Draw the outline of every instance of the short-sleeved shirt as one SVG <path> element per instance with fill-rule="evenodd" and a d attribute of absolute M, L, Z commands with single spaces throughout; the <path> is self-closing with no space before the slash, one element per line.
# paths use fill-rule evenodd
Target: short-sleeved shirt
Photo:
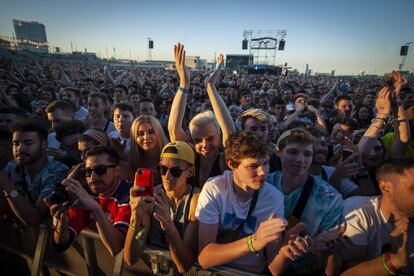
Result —
<path fill-rule="evenodd" d="M 380 208 L 380 197 L 366 197 L 358 196 L 346 199 L 344 203 L 344 214 L 347 224 L 346 230 L 344 234 L 348 236 L 355 245 L 367 247 L 366 252 L 364 252 L 365 260 L 370 260 L 390 250 L 390 234 L 393 229 L 393 225 L 386 220 Z M 411 276 L 414 271 L 414 243 L 414 224 L 410 222 L 409 231 L 409 238 L 408 249 L 411 256 L 409 259 L 411 273 L 407 273 Z M 352 260 L 355 261 L 364 261 L 362 260 Z"/>
<path fill-rule="evenodd" d="M 130 182 L 124 181 L 120 181 L 115 191 L 112 195 L 105 197 L 100 195 L 95 197 L 108 219 L 114 226 L 118 230 L 126 235 L 129 226 L 131 211 L 129 203 L 129 192 L 132 185 Z M 70 228 L 76 235 L 80 233 L 80 231 L 87 228 L 97 232 L 96 221 L 89 210 L 82 208 L 72 208 L 69 210 Z"/>
<path fill-rule="evenodd" d="M 80 106 L 79 110 L 75 112 L 74 118 L 79 121 L 84 122 L 89 113 L 88 109 L 84 108 L 86 107 Z"/>
<path fill-rule="evenodd" d="M 342 214 L 343 208 L 343 200 L 341 194 L 330 185 L 321 179 L 319 178 L 314 178 L 314 185 L 301 217 L 299 218 L 301 222 L 305 223 L 305 230 L 307 234 L 313 237 L 320 233 L 331 229 L 337 226 L 343 222 L 343 218 Z M 303 189 L 303 186 L 293 191 L 289 194 L 284 196 L 284 203 L 285 217 L 288 218 L 292 215 Z M 279 171 L 268 175 L 266 180 L 280 191 L 283 193 L 282 182 L 281 184 L 282 176 L 282 172 Z"/>
<path fill-rule="evenodd" d="M 27 199 L 34 204 L 40 196 L 40 198 L 49 197 L 55 187 L 55 184 L 60 182 L 65 176 L 69 169 L 66 165 L 56 160 L 52 157 L 48 156 L 45 164 L 37 176 L 33 179 L 25 166 L 17 166 L 16 161 L 14 160 L 10 161 L 6 166 L 3 171 L 14 183 L 17 190 Z"/>
<path fill-rule="evenodd" d="M 248 212 L 252 199 L 245 202 L 240 201 L 234 192 L 233 183 L 233 173 L 227 170 L 222 175 L 209 179 L 204 185 L 199 197 L 196 212 L 196 216 L 200 222 L 207 224 L 219 224 L 218 234 L 227 231 L 236 230 L 243 222 L 243 227 L 240 233 L 240 238 L 254 233 L 262 222 L 270 217 L 272 213 L 277 217 L 282 218 L 284 213 L 283 206 L 283 195 L 268 183 L 265 183 L 259 191 L 257 202 L 255 207 L 247 219 Z M 266 265 L 266 261 L 264 257 L 251 253 L 231 263 L 237 266 L 241 266 L 253 271 L 258 270 L 262 272 Z"/>
<path fill-rule="evenodd" d="M 344 196 L 346 196 L 353 191 L 358 188 L 358 184 L 357 186 L 350 178 L 343 178 L 338 188 L 338 191 Z M 335 167 L 327 166 L 322 166 L 322 168 L 325 173 L 326 179 L 324 178 L 324 174 L 315 176 L 316 177 L 321 178 L 325 181 L 329 183 L 328 181 L 332 176 L 335 173 L 336 169 Z"/>

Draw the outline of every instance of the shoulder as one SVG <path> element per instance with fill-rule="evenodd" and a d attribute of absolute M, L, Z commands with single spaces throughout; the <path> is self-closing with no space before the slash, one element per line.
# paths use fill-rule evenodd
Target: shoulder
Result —
<path fill-rule="evenodd" d="M 314 185 L 312 193 L 315 196 L 321 198 L 332 198 L 330 199 L 340 198 L 342 202 L 342 195 L 334 188 L 327 182 L 322 179 L 317 177 L 313 177 L 314 179 Z"/>
<path fill-rule="evenodd" d="M 267 182 L 265 182 L 260 190 L 259 196 L 263 196 L 263 197 L 275 200 L 281 200 L 283 203 L 283 198 L 284 198 L 283 194 L 275 187 L 271 184 Z"/>
<path fill-rule="evenodd" d="M 282 173 L 281 171 L 277 171 L 272 173 L 271 173 L 266 176 L 266 182 L 277 188 L 279 188 L 278 185 L 279 187 L 280 178 Z"/>
<path fill-rule="evenodd" d="M 227 170 L 225 171 L 224 171 L 222 175 L 220 175 L 213 177 L 209 178 L 204 185 L 202 191 L 207 190 L 205 191 L 210 191 L 221 192 L 225 190 L 227 190 L 227 185 L 228 181 L 232 179 L 233 174 L 231 171 Z"/>
<path fill-rule="evenodd" d="M 363 213 L 366 215 L 371 212 L 376 212 L 376 210 L 379 206 L 379 197 L 352 196 L 354 197 L 352 197 L 347 198 L 344 202 L 344 211 L 343 209 L 344 216 L 348 216 L 352 213 Z"/>

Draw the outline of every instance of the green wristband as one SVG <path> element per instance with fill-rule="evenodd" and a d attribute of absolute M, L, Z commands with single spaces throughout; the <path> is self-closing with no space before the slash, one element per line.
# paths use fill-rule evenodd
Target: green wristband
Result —
<path fill-rule="evenodd" d="M 190 94 L 190 89 L 187 89 L 185 88 L 180 87 L 177 89 L 185 94 L 188 94 L 186 95 Z"/>

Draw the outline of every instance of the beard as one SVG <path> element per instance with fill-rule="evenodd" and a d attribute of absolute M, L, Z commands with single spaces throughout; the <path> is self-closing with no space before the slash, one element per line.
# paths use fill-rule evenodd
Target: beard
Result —
<path fill-rule="evenodd" d="M 21 156 L 15 157 L 16 164 L 20 166 L 25 166 L 30 165 L 36 162 L 41 158 L 43 154 L 43 150 L 41 148 L 36 151 L 30 154 L 18 154 Z"/>

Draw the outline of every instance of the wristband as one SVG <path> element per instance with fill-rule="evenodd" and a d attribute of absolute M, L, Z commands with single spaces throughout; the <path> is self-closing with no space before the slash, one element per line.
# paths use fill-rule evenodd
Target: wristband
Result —
<path fill-rule="evenodd" d="M 382 253 L 381 258 L 382 265 L 385 271 L 390 275 L 397 275 L 397 273 L 394 273 L 388 265 L 386 259 L 385 255 L 387 254 L 383 254 Z"/>
<path fill-rule="evenodd" d="M 253 235 L 249 235 L 247 239 L 247 242 L 248 248 L 250 252 L 256 254 L 258 256 L 260 256 L 260 252 L 256 251 L 253 245 Z"/>
<path fill-rule="evenodd" d="M 178 90 L 185 94 L 188 94 L 186 95 L 190 94 L 190 90 L 185 88 L 179 87 Z"/>
<path fill-rule="evenodd" d="M 398 270 L 393 264 L 391 258 L 391 252 L 388 252 L 384 254 L 386 263 L 390 270 L 396 274 L 398 274 Z"/>
<path fill-rule="evenodd" d="M 139 241 L 140 242 L 141 242 L 145 232 L 145 227 L 140 227 L 136 228 L 131 225 L 130 224 L 128 230 L 130 230 L 134 232 L 134 239 Z"/>

